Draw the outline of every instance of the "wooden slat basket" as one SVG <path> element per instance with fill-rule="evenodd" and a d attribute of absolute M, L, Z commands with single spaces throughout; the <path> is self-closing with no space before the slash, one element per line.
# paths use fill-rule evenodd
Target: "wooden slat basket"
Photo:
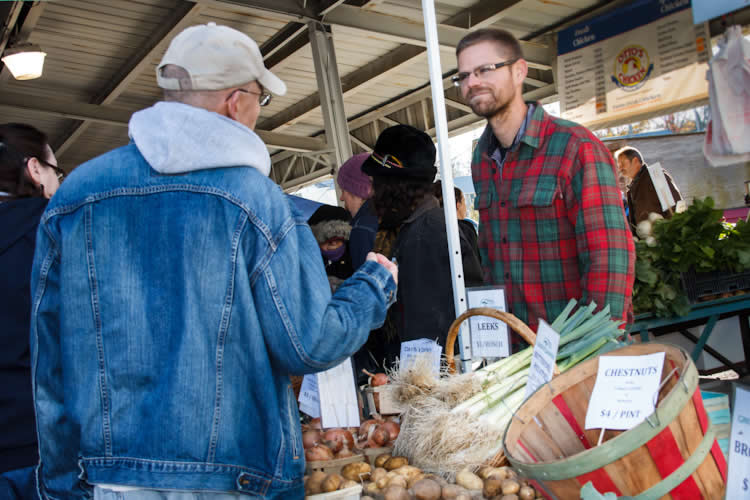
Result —
<path fill-rule="evenodd" d="M 609 492 L 639 500 L 664 499 L 723 499 L 727 469 L 725 458 L 715 438 L 715 433 L 704 408 L 698 385 L 698 372 L 689 355 L 680 347 L 664 344 L 633 344 L 611 352 L 607 356 L 629 356 L 665 352 L 665 360 L 656 411 L 642 423 L 627 431 L 605 431 L 603 442 L 597 446 L 600 429 L 585 430 L 585 417 L 597 374 L 599 358 L 592 359 L 558 376 L 527 399 L 515 414 L 502 441 L 506 457 L 519 473 L 534 482 L 538 491 L 543 491 L 549 499 L 580 498 L 581 487 L 590 481 L 599 493 Z"/>
<path fill-rule="evenodd" d="M 454 345 L 456 340 L 462 323 L 471 317 L 476 316 L 485 316 L 494 318 L 505 322 L 511 329 L 517 333 L 531 346 L 535 345 L 536 341 L 536 334 L 523 322 L 511 313 L 504 312 L 493 308 L 480 307 L 478 308 L 470 308 L 460 315 L 452 324 L 447 335 L 446 346 L 446 361 L 450 372 L 455 374 Z M 498 467 L 508 464 L 503 449 L 493 457 L 487 460 L 486 464 L 492 466 Z M 560 373 L 556 364 L 553 372 L 555 376 Z"/>

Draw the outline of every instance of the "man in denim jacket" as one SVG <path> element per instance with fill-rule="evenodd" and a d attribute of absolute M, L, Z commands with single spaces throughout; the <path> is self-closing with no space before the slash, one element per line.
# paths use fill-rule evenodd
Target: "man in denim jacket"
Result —
<path fill-rule="evenodd" d="M 271 157 L 253 129 L 260 110 L 272 93 L 285 94 L 285 84 L 265 68 L 257 44 L 240 32 L 211 23 L 186 29 L 173 40 L 156 72 L 166 100 L 133 115 L 129 125 L 131 143 L 78 167 L 50 202 L 40 224 L 32 278 L 32 366 L 40 455 L 37 477 L 41 498 L 303 498 L 304 458 L 298 414 L 288 375 L 318 372 L 340 363 L 362 346 L 370 330 L 380 326 L 395 295 L 396 267 L 375 254 L 331 296 L 317 243 L 309 229 L 268 176 Z"/>

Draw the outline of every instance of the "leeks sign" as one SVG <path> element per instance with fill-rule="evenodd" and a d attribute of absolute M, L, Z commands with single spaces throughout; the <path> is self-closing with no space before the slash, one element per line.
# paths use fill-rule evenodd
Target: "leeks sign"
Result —
<path fill-rule="evenodd" d="M 560 32 L 558 38 L 558 61 L 557 75 L 562 117 L 590 127 L 601 126 L 629 118 L 633 121 L 639 116 L 708 98 L 708 85 L 705 77 L 710 46 L 706 25 L 693 26 L 690 0 L 641 0 L 589 21 Z"/>

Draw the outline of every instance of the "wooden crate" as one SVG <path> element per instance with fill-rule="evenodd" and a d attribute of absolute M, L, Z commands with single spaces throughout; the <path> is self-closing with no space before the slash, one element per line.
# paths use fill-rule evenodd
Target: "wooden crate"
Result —
<path fill-rule="evenodd" d="M 357 454 L 351 457 L 321 461 L 308 461 L 306 464 L 306 474 L 309 474 L 315 471 L 322 471 L 327 474 L 334 473 L 340 474 L 343 467 L 351 463 L 366 462 L 368 458 L 363 454 Z"/>
<path fill-rule="evenodd" d="M 397 415 L 403 412 L 403 408 L 394 400 L 392 393 L 393 387 L 387 384 L 386 385 L 378 386 L 373 388 L 369 387 L 365 388 L 364 392 L 367 399 L 368 408 L 372 409 L 376 408 L 374 397 L 375 394 L 378 394 L 379 403 L 378 407 L 380 412 L 373 412 L 371 409 L 371 415 L 376 418 L 383 415 Z"/>

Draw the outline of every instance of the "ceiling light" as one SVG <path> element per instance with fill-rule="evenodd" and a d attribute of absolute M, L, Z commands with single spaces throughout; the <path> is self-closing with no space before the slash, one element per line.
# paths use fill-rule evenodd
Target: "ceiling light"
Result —
<path fill-rule="evenodd" d="M 1 59 L 16 80 L 28 80 L 38 78 L 42 75 L 44 60 L 46 53 L 41 51 L 39 46 L 31 44 L 20 44 L 6 49 Z"/>

